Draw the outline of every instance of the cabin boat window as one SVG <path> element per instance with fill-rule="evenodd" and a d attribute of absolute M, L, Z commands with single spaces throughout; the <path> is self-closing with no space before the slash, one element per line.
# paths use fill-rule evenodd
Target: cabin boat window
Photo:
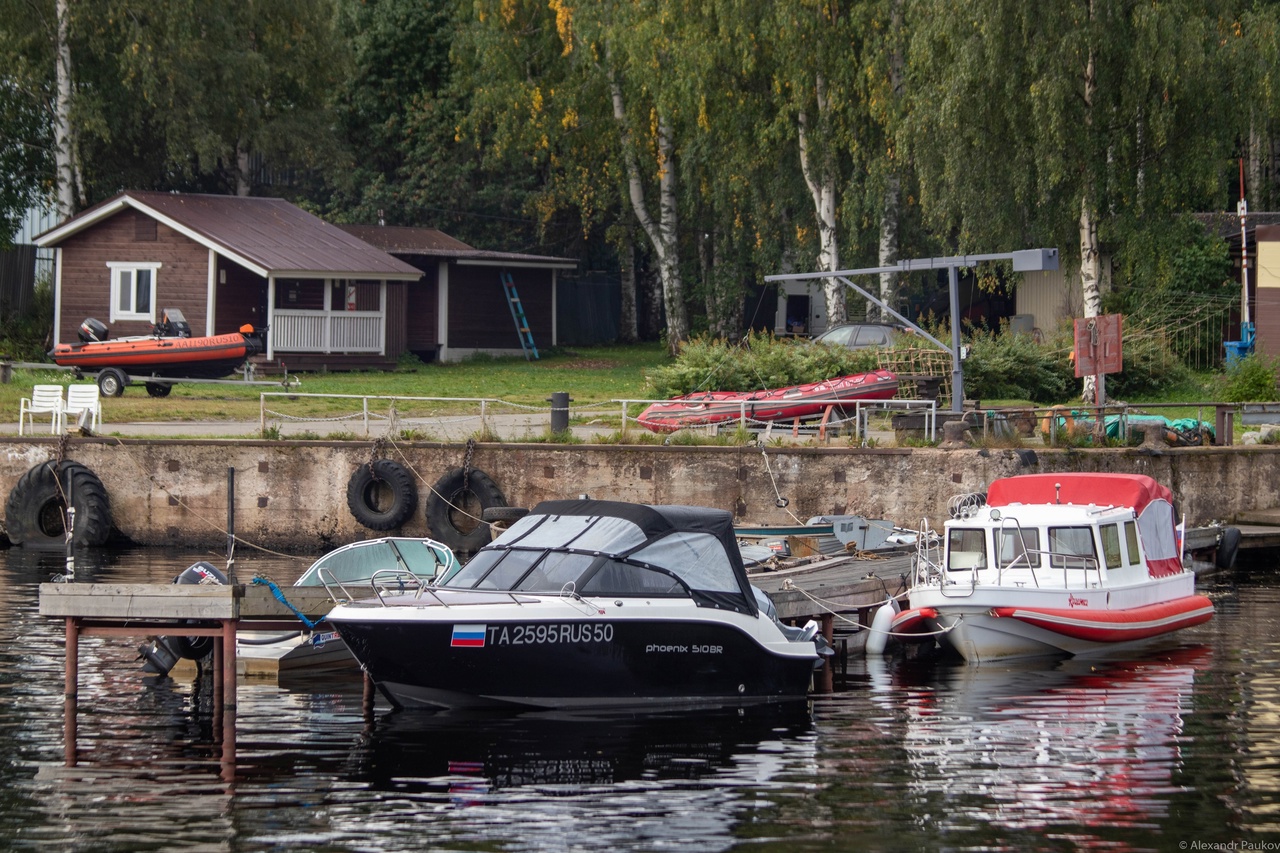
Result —
<path fill-rule="evenodd" d="M 1049 528 L 1048 540 L 1050 555 L 1050 566 L 1056 568 L 1088 568 L 1096 564 L 1096 555 L 1091 528 L 1087 526 L 1069 527 Z"/>
<path fill-rule="evenodd" d="M 496 566 L 475 582 L 471 587 L 477 589 L 510 590 L 521 580 L 533 565 L 544 555 L 544 551 L 530 551 L 513 549 L 506 552 L 506 556 L 498 562 Z"/>
<path fill-rule="evenodd" d="M 550 552 L 518 584 L 515 588 L 522 591 L 559 593 L 568 584 L 576 584 L 597 559 L 594 555 L 560 552 Z"/>
<path fill-rule="evenodd" d="M 1108 569 L 1116 569 L 1122 566 L 1122 557 L 1119 528 L 1118 524 L 1103 525 L 1100 530 L 1103 553 L 1105 560 L 1105 564 Z"/>
<path fill-rule="evenodd" d="M 670 574 L 658 569 L 641 567 L 608 559 L 583 586 L 580 592 L 584 595 L 609 596 L 617 595 L 628 596 L 674 596 L 688 597 L 684 588 L 677 579 Z"/>
<path fill-rule="evenodd" d="M 1011 528 L 997 531 L 997 539 L 999 543 L 1000 568 L 1039 568 L 1041 563 L 1039 530 L 1034 528 L 1022 529 Z"/>
<path fill-rule="evenodd" d="M 948 570 L 967 570 L 985 568 L 987 564 L 985 530 L 980 528 L 951 528 L 948 537 Z"/>
<path fill-rule="evenodd" d="M 740 592 L 737 576 L 720 539 L 707 533 L 674 532 L 632 553 L 628 559 L 636 562 L 648 564 L 668 570 L 694 589 L 717 592 Z"/>
<path fill-rule="evenodd" d="M 1127 521 L 1124 526 L 1128 555 L 1128 561 L 1130 565 L 1140 565 L 1140 554 L 1137 527 L 1136 522 L 1132 521 Z"/>
<path fill-rule="evenodd" d="M 621 518 L 598 516 L 556 516 L 532 515 L 518 520 L 497 542 L 531 548 L 566 547 L 582 551 L 606 549 L 614 553 L 642 544 L 646 538 L 643 531 L 633 522 Z"/>

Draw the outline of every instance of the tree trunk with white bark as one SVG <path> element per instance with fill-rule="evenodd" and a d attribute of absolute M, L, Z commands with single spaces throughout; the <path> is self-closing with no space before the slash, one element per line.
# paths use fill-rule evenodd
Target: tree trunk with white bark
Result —
<path fill-rule="evenodd" d="M 57 214 L 62 221 L 76 212 L 77 174 L 70 119 L 72 88 L 72 73 L 69 40 L 69 0 L 58 0 L 56 7 L 57 22 L 56 65 L 56 89 L 57 93 L 54 118 Z"/>
<path fill-rule="evenodd" d="M 819 235 L 819 251 L 817 260 L 820 271 L 834 271 L 840 269 L 836 215 L 836 175 L 828 155 L 821 156 L 821 165 L 812 163 L 807 112 L 801 111 L 798 117 L 798 141 L 802 173 L 813 200 Z M 844 285 L 834 278 L 823 279 L 828 327 L 847 322 L 847 315 Z M 823 122 L 828 107 L 823 78 L 819 74 L 815 86 L 819 123 Z"/>
<path fill-rule="evenodd" d="M 643 181 L 631 139 L 621 86 L 611 68 L 608 73 L 615 120 L 618 124 L 628 182 L 629 195 L 635 215 L 650 241 L 657 257 L 663 289 L 663 303 L 666 311 L 667 341 L 670 354 L 677 355 L 681 344 L 688 339 L 688 324 L 678 247 L 678 216 L 673 139 L 666 116 L 659 114 L 657 134 L 659 181 L 659 219 L 655 223 L 646 203 Z"/>

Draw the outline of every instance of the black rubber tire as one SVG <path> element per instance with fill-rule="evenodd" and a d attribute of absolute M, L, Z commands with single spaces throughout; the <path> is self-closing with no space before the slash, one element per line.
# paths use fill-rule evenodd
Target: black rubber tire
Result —
<path fill-rule="evenodd" d="M 8 496 L 5 509 L 5 521 L 11 543 L 35 550 L 59 550 L 65 547 L 65 495 L 69 494 L 77 510 L 73 543 L 77 546 L 102 546 L 108 541 L 112 528 L 112 522 L 109 499 L 101 481 L 88 467 L 76 462 L 63 462 L 59 473 L 55 462 L 50 461 L 33 467 L 22 475 Z"/>
<path fill-rule="evenodd" d="M 402 465 L 391 460 L 381 459 L 370 464 L 366 463 L 359 466 L 348 482 L 347 499 L 349 510 L 359 523 L 372 530 L 386 531 L 398 528 L 413 515 L 417 508 L 418 498 L 416 485 L 412 473 Z"/>
<path fill-rule="evenodd" d="M 491 535 L 488 523 L 480 520 L 488 509 L 507 506 L 505 497 L 490 477 L 482 471 L 473 468 L 465 480 L 463 468 L 454 468 L 444 475 L 433 485 L 426 509 L 427 524 L 433 536 L 456 552 L 474 553 L 490 541 Z"/>
<path fill-rule="evenodd" d="M 100 372 L 97 379 L 97 384 L 102 397 L 118 397 L 123 395 L 125 386 L 129 383 L 123 371 L 116 368 L 107 368 Z"/>
<path fill-rule="evenodd" d="M 482 520 L 486 522 L 510 522 L 518 520 L 528 514 L 529 509 L 521 507 L 497 506 L 484 509 L 481 514 Z"/>
<path fill-rule="evenodd" d="M 149 396 L 155 398 L 161 398 L 168 397 L 172 390 L 172 385 L 165 383 L 157 383 L 149 382 L 145 384 L 145 388 Z"/>
<path fill-rule="evenodd" d="M 1241 540 L 1241 533 L 1237 528 L 1227 527 L 1222 532 L 1215 554 L 1215 565 L 1220 569 L 1232 569 L 1235 564 Z"/>

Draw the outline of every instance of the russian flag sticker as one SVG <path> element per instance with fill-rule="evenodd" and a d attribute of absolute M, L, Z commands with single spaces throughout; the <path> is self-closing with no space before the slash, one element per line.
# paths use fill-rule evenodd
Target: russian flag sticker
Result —
<path fill-rule="evenodd" d="M 458 624 L 453 626 L 451 642 L 451 647 L 483 647 L 485 644 L 486 626 L 482 624 Z"/>

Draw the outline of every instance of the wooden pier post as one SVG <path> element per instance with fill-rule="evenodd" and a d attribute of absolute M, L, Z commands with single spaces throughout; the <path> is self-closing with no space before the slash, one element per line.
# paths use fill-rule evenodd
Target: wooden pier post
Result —
<path fill-rule="evenodd" d="M 238 619 L 227 619 L 222 622 L 222 635 L 220 643 L 215 643 L 215 649 L 220 651 L 221 664 L 222 750 L 222 779 L 228 782 L 234 781 L 236 774 L 236 724 L 237 702 L 236 638 Z"/>
<path fill-rule="evenodd" d="M 65 649 L 64 716 L 64 758 L 66 767 L 75 767 L 77 762 L 78 672 L 78 658 L 79 620 L 74 617 L 67 617 L 65 631 L 66 640 Z"/>

